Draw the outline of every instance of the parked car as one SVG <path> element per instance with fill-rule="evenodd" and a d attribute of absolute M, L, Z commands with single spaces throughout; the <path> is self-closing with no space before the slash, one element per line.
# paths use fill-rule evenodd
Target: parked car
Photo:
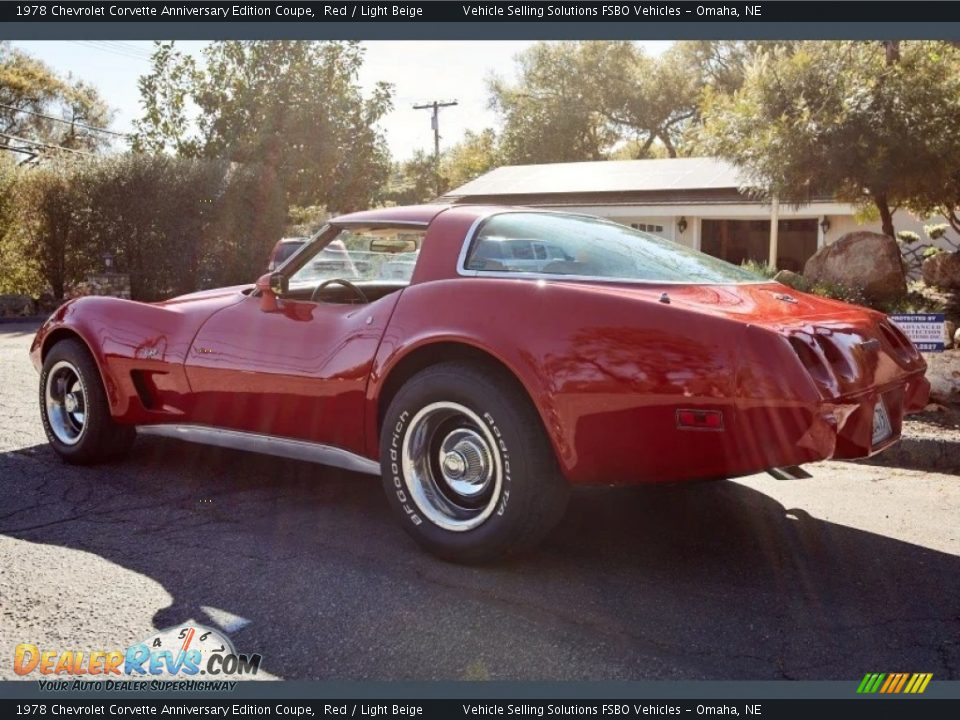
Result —
<path fill-rule="evenodd" d="M 881 313 L 799 292 L 665 239 L 597 218 L 531 209 L 475 206 L 417 206 L 356 213 L 333 219 L 287 263 L 250 285 L 200 292 L 152 305 L 99 296 L 64 304 L 38 331 L 30 355 L 39 372 L 42 421 L 52 447 L 69 463 L 93 463 L 130 452 L 136 432 L 315 461 L 381 476 L 390 505 L 405 530 L 426 549 L 446 559 L 477 562 L 529 547 L 543 537 L 563 514 L 570 487 L 730 478 L 768 470 L 778 477 L 798 477 L 801 464 L 832 458 L 863 458 L 896 443 L 904 414 L 924 408 L 928 393 L 924 361 L 910 341 Z M 398 253 L 382 252 L 383 238 L 402 234 L 417 248 L 410 277 L 384 279 L 379 272 Z M 535 270 L 511 251 L 491 260 L 483 247 L 515 240 L 543 247 L 550 261 Z M 339 240 L 347 253 L 367 252 L 368 262 L 351 278 L 316 261 Z"/>
<path fill-rule="evenodd" d="M 266 269 L 271 272 L 275 270 L 281 266 L 307 242 L 308 238 L 304 237 L 290 237 L 280 239 L 275 245 L 273 249 Z"/>

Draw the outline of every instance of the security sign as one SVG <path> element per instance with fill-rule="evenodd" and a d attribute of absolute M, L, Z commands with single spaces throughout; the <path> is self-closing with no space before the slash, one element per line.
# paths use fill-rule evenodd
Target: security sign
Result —
<path fill-rule="evenodd" d="M 888 316 L 921 352 L 942 352 L 945 348 L 944 330 L 945 316 L 941 314 L 897 314 Z"/>

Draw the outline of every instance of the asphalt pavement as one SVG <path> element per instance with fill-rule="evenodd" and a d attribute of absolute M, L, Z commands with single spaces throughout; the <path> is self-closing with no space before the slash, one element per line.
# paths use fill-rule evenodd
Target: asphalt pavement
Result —
<path fill-rule="evenodd" d="M 302 463 L 142 437 L 126 461 L 90 468 L 67 467 L 49 450 L 39 421 L 37 375 L 26 357 L 33 327 L 0 324 L 0 679 L 13 678 L 13 647 L 26 641 L 64 650 L 122 647 L 187 619 L 228 630 L 239 652 L 260 653 L 267 676 L 291 679 L 822 679 L 857 680 L 870 671 L 932 672 L 937 679 L 960 679 L 960 476 L 839 463 L 814 464 L 810 480 L 780 481 L 761 475 L 738 481 L 576 492 L 562 524 L 534 554 L 479 569 L 442 563 L 420 552 L 391 517 L 378 479 Z"/>

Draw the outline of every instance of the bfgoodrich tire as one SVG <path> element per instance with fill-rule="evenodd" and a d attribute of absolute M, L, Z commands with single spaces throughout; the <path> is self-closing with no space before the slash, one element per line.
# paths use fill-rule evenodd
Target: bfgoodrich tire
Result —
<path fill-rule="evenodd" d="M 41 374 L 39 393 L 41 415 L 45 432 L 52 447 L 66 462 L 76 464 L 90 464 L 116 458 L 126 453 L 135 439 L 135 428 L 113 422 L 99 370 L 87 349 L 79 340 L 68 339 L 59 342 L 51 348 L 44 362 Z"/>
<path fill-rule="evenodd" d="M 401 387 L 387 409 L 382 427 L 380 449 L 383 482 L 387 498 L 405 530 L 425 549 L 443 559 L 466 563 L 479 563 L 528 549 L 540 541 L 562 516 L 570 493 L 537 413 L 519 383 L 496 369 L 467 363 L 449 362 L 427 368 L 414 376 Z"/>

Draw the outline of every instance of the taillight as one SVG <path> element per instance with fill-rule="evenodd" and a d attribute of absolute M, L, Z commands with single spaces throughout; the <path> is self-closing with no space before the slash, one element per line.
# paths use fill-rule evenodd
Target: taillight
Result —
<path fill-rule="evenodd" d="M 854 368 L 847 357 L 839 348 L 835 342 L 828 336 L 818 334 L 814 336 L 816 341 L 823 353 L 831 369 L 841 378 L 848 381 L 853 379 L 856 373 Z"/>
<path fill-rule="evenodd" d="M 683 409 L 677 409 L 677 427 L 681 429 L 689 429 L 712 430 L 720 431 L 724 429 L 722 412 L 715 410 Z"/>
<path fill-rule="evenodd" d="M 883 321 L 877 324 L 881 333 L 895 352 L 902 360 L 909 361 L 917 358 L 919 353 L 914 345 L 898 327 L 894 323 L 887 321 Z"/>
<path fill-rule="evenodd" d="M 788 341 L 804 367 L 815 381 L 823 385 L 828 385 L 832 383 L 833 377 L 827 364 L 823 357 L 808 343 L 799 336 L 789 336 Z"/>

